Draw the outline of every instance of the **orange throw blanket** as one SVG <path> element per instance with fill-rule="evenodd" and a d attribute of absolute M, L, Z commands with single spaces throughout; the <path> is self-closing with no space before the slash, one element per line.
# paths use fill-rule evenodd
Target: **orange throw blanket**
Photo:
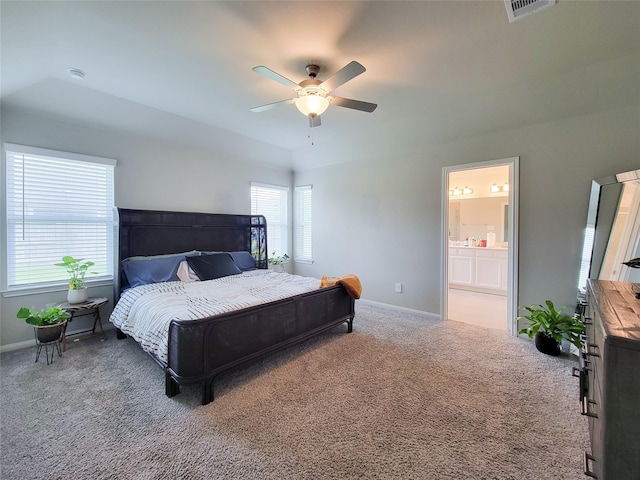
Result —
<path fill-rule="evenodd" d="M 322 276 L 320 286 L 321 288 L 331 286 L 338 284 L 342 284 L 345 288 L 347 292 L 351 297 L 355 299 L 359 299 L 362 291 L 362 287 L 359 279 L 356 275 L 352 274 L 348 274 L 342 277 L 331 277 L 326 275 Z"/>

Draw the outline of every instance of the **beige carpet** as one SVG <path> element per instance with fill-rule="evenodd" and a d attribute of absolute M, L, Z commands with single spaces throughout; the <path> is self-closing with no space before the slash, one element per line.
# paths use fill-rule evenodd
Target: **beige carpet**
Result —
<path fill-rule="evenodd" d="M 432 322 L 423 317 L 357 302 L 354 332 L 347 335 L 343 327 L 244 369 L 224 375 L 215 384 L 216 401 L 201 407 L 199 389 L 191 386 L 172 399 L 165 397 L 163 371 L 130 339 L 117 341 L 113 332 L 107 341 L 87 340 L 75 344 L 52 364 L 34 363 L 35 348 L 1 354 L 1 479 L 356 479 L 581 479 L 581 453 L 588 448 L 587 421 L 579 415 L 578 383 L 569 370 L 577 363 L 572 357 L 548 357 L 537 352 L 530 341 L 511 337 L 504 332 L 452 322 Z"/>

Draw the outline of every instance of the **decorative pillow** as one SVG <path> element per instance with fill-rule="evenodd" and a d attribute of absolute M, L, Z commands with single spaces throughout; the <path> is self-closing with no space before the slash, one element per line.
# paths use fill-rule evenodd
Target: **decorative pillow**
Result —
<path fill-rule="evenodd" d="M 171 281 L 177 281 L 178 278 L 176 273 L 179 265 L 185 258 L 184 254 L 177 256 L 166 256 L 150 259 L 129 259 L 125 262 L 123 261 L 123 269 L 130 287 L 134 287 L 151 283 L 157 283 Z"/>
<path fill-rule="evenodd" d="M 209 280 L 222 277 L 241 273 L 241 271 L 234 262 L 230 254 L 226 253 L 217 253 L 219 254 L 204 255 L 193 257 L 187 257 L 186 260 L 189 265 L 201 280 Z"/>
<path fill-rule="evenodd" d="M 254 257 L 248 252 L 244 251 L 237 252 L 230 252 L 231 257 L 238 268 L 242 271 L 247 271 L 256 269 Z"/>
<path fill-rule="evenodd" d="M 186 282 L 190 282 L 199 281 L 200 279 L 196 274 L 191 268 L 186 260 L 183 260 L 179 265 L 177 272 L 177 276 L 181 281 Z"/>

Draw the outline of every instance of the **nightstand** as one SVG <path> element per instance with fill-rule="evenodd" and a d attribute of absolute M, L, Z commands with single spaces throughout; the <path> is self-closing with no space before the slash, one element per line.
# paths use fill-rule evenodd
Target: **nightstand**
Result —
<path fill-rule="evenodd" d="M 60 303 L 59 306 L 72 315 L 68 320 L 67 326 L 63 334 L 62 341 L 63 351 L 66 351 L 66 337 L 73 337 L 91 332 L 91 335 L 95 334 L 96 326 L 99 326 L 100 331 L 104 339 L 106 339 L 103 329 L 100 313 L 100 307 L 108 303 L 108 299 L 101 297 L 90 297 L 84 302 L 77 304 L 71 304 L 67 302 Z M 88 315 L 93 315 L 94 320 L 93 327 L 89 329 L 67 335 L 66 329 L 73 319 L 79 317 Z"/>

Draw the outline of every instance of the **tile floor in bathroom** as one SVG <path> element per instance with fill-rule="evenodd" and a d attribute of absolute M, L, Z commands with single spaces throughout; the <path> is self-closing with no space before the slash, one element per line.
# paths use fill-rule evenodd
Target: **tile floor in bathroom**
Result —
<path fill-rule="evenodd" d="M 448 291 L 448 318 L 451 320 L 501 330 L 508 330 L 507 315 L 507 297 L 505 296 L 486 294 L 450 288 Z"/>

